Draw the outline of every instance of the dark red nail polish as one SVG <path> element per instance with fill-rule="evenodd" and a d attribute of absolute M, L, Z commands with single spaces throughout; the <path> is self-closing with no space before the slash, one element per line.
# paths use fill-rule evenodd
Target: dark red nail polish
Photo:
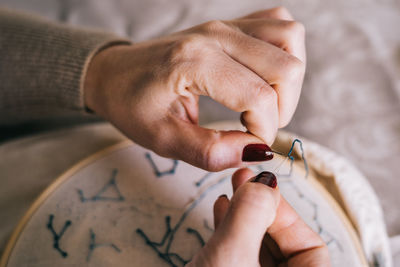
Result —
<path fill-rule="evenodd" d="M 249 144 L 244 147 L 242 157 L 242 161 L 252 162 L 253 161 L 265 161 L 270 160 L 273 158 L 273 154 L 271 149 L 268 145 L 264 144 Z"/>
<path fill-rule="evenodd" d="M 223 194 L 218 197 L 219 198 L 227 198 L 227 195 L 225 194 Z"/>
<path fill-rule="evenodd" d="M 262 172 L 252 179 L 251 182 L 256 182 L 264 184 L 272 188 L 276 188 L 277 184 L 277 180 L 275 175 L 272 173 L 267 171 L 263 171 L 265 172 Z"/>

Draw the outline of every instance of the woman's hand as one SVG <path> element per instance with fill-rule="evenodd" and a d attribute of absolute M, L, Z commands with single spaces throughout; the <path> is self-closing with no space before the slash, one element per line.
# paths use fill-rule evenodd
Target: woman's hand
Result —
<path fill-rule="evenodd" d="M 262 173 L 254 178 L 249 180 L 254 174 L 248 169 L 240 169 L 233 175 L 232 180 L 234 195 L 230 201 L 224 196 L 219 197 L 214 205 L 214 212 L 215 232 L 211 238 L 187 266 L 216 266 L 220 267 L 253 266 L 288 266 L 299 267 L 330 266 L 330 262 L 328 250 L 325 244 L 319 236 L 311 230 L 279 193 L 279 189 L 274 187 L 277 179 L 269 173 Z"/>
<path fill-rule="evenodd" d="M 102 51 L 94 57 L 89 67 L 84 86 L 85 104 L 96 113 L 108 120 L 134 141 L 143 146 L 151 149 L 160 155 L 183 160 L 193 165 L 213 171 L 242 165 L 242 151 L 245 146 L 252 143 L 272 143 L 279 127 L 285 126 L 290 120 L 296 107 L 300 93 L 305 70 L 304 27 L 293 20 L 288 11 L 282 8 L 275 8 L 230 21 L 213 21 L 158 39 L 126 46 L 113 46 Z M 198 95 L 206 95 L 235 111 L 241 112 L 241 119 L 248 132 L 232 131 L 217 131 L 198 127 Z M 258 161 L 257 152 L 249 148 L 250 157 L 243 157 L 245 161 Z"/>

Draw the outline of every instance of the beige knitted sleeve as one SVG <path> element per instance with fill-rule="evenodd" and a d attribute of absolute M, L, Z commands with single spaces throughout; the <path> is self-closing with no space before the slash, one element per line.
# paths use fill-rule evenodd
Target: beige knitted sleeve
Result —
<path fill-rule="evenodd" d="M 111 45 L 129 43 L 129 41 L 109 33 L 72 27 L 55 23 L 36 16 L 0 8 L 0 125 L 13 125 L 33 120 L 52 118 L 62 118 L 72 114 L 85 113 L 82 87 L 87 66 L 95 53 Z"/>

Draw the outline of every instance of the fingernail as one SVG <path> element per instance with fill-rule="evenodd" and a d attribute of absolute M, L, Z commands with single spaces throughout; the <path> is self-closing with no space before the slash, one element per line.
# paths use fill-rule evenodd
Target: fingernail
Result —
<path fill-rule="evenodd" d="M 275 175 L 272 173 L 267 171 L 263 171 L 265 172 L 262 172 L 252 179 L 251 182 L 256 182 L 264 184 L 272 188 L 276 188 L 277 184 L 277 180 Z"/>
<path fill-rule="evenodd" d="M 227 198 L 227 195 L 225 194 L 223 194 L 219 196 L 218 199 L 221 198 Z"/>
<path fill-rule="evenodd" d="M 249 144 L 244 147 L 242 155 L 242 161 L 252 162 L 253 161 L 265 161 L 270 160 L 273 158 L 273 154 L 271 149 L 268 145 L 264 144 Z"/>

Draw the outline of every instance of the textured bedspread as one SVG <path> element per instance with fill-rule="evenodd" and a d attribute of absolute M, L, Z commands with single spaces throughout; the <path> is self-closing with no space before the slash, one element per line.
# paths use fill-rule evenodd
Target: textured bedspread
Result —
<path fill-rule="evenodd" d="M 392 238 L 392 246 L 395 259 L 395 266 L 400 266 L 400 176 L 399 156 L 400 152 L 400 0 L 347 0 L 325 1 L 311 0 L 307 1 L 215 0 L 198 1 L 194 0 L 132 0 L 110 1 L 86 0 L 77 1 L 31 0 L 0 0 L 1 5 L 32 11 L 56 20 L 64 21 L 72 24 L 101 27 L 130 37 L 136 42 L 185 28 L 212 19 L 230 19 L 256 10 L 281 5 L 286 6 L 298 20 L 305 24 L 307 33 L 308 66 L 301 99 L 297 112 L 288 129 L 328 147 L 345 156 L 364 172 L 379 196 L 384 211 L 389 234 Z M 225 109 L 207 99 L 201 99 L 202 112 L 201 119 L 203 123 L 224 119 L 237 118 L 238 115 Z"/>

